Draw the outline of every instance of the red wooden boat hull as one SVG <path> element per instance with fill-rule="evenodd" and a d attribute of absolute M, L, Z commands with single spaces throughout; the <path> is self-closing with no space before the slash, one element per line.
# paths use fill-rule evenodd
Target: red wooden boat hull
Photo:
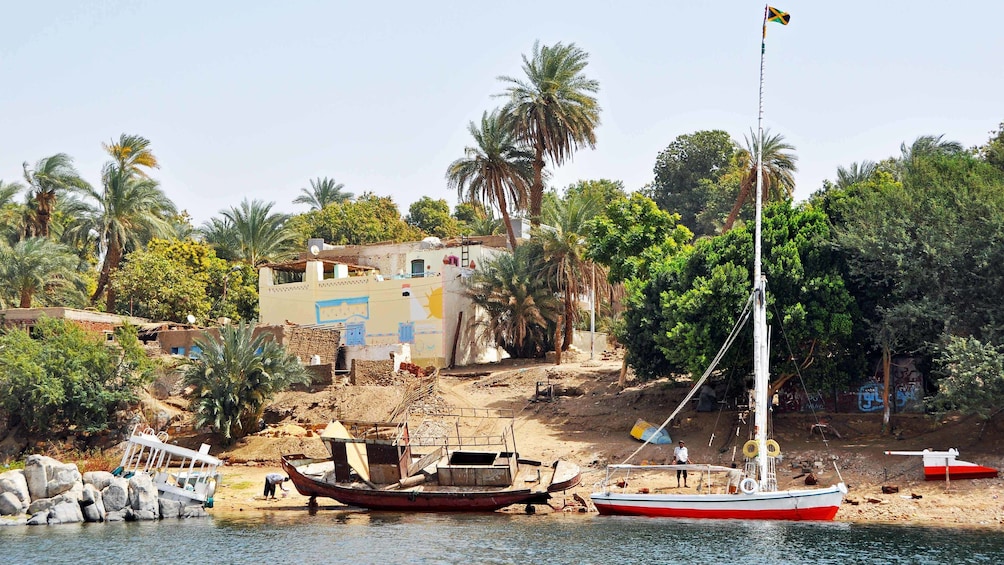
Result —
<path fill-rule="evenodd" d="M 999 474 L 997 469 L 969 463 L 955 461 L 947 467 L 949 480 L 964 479 L 997 478 Z M 946 476 L 946 465 L 936 465 L 929 466 L 925 465 L 924 470 L 925 480 L 931 481 L 938 480 L 945 480 Z"/>
<path fill-rule="evenodd" d="M 550 497 L 549 493 L 527 489 L 487 491 L 443 491 L 379 490 L 356 488 L 328 483 L 301 474 L 293 462 L 307 459 L 298 455 L 284 455 L 281 461 L 282 468 L 288 475 L 299 493 L 305 496 L 330 498 L 347 505 L 376 510 L 434 512 L 490 512 L 515 504 L 546 504 Z"/>

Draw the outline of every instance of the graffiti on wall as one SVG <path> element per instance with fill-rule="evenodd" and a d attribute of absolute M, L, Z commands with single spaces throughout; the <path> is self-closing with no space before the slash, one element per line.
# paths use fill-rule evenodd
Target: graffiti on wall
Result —
<path fill-rule="evenodd" d="M 339 322 L 346 322 L 351 319 L 358 320 L 366 320 L 370 318 L 369 309 L 369 296 L 354 297 L 334 299 L 318 301 L 315 304 L 316 319 L 318 324 L 329 324 Z"/>
<path fill-rule="evenodd" d="M 840 412 L 855 411 L 866 413 L 880 412 L 884 410 L 884 379 L 880 370 L 876 373 L 852 386 L 849 391 L 837 391 L 831 394 L 817 392 L 807 395 L 797 380 L 790 380 L 778 393 L 778 404 L 776 408 L 779 412 L 802 412 L 825 410 Z M 924 376 L 917 370 L 914 358 L 895 358 L 891 366 L 890 377 L 892 385 L 890 392 L 890 401 L 895 412 L 923 412 Z"/>

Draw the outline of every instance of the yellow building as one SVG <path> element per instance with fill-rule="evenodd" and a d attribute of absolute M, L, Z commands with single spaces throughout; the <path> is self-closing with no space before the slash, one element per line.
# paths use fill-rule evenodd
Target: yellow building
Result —
<path fill-rule="evenodd" d="M 261 324 L 295 324 L 338 328 L 341 332 L 347 365 L 352 359 L 385 360 L 392 354 L 418 365 L 442 367 L 498 360 L 500 351 L 493 345 L 477 344 L 470 322 L 476 318 L 476 309 L 463 293 L 465 280 L 481 262 L 505 250 L 493 246 L 494 239 L 483 240 L 467 239 L 444 244 L 434 237 L 420 242 L 358 246 L 329 246 L 315 240 L 310 243 L 311 251 L 297 261 L 260 267 L 259 295 Z"/>

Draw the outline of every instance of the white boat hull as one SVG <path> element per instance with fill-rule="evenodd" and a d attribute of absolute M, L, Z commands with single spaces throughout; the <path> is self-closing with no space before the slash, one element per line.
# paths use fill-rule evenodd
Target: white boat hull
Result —
<path fill-rule="evenodd" d="M 640 494 L 605 492 L 592 493 L 591 498 L 600 515 L 628 515 L 662 517 L 732 519 L 801 520 L 833 520 L 848 489 L 842 482 L 826 489 L 794 490 L 745 494 Z"/>

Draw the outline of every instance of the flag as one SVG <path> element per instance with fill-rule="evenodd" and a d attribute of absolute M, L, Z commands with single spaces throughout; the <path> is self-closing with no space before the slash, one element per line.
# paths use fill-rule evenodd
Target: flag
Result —
<path fill-rule="evenodd" d="M 790 15 L 782 10 L 772 7 L 768 7 L 768 21 L 773 22 L 781 23 L 783 25 L 787 25 L 790 20 Z"/>

